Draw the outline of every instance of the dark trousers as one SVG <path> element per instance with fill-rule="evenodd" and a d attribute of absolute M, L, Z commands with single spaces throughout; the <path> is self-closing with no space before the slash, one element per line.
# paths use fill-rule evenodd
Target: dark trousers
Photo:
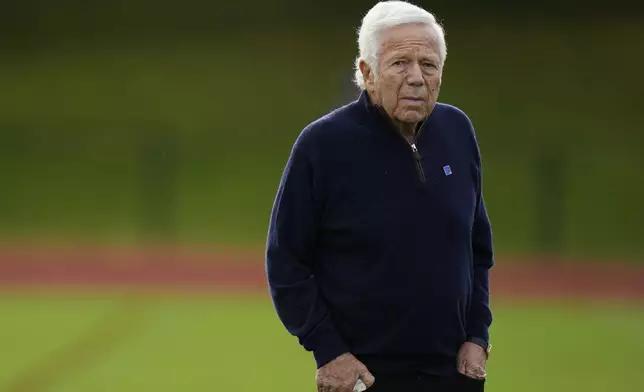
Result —
<path fill-rule="evenodd" d="M 483 392 L 485 381 L 473 379 L 459 374 L 455 376 L 437 376 L 422 374 L 404 374 L 390 375 L 381 373 L 374 376 L 376 380 L 373 386 L 366 391 L 369 392 Z"/>

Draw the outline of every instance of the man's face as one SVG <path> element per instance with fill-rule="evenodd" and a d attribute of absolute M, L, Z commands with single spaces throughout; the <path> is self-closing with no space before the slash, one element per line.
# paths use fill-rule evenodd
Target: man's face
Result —
<path fill-rule="evenodd" d="M 361 68 L 365 77 L 366 87 L 375 103 L 381 105 L 392 119 L 401 123 L 416 124 L 424 120 L 431 112 L 437 100 L 440 88 L 442 71 L 440 62 L 438 42 L 431 27 L 414 24 L 408 24 L 391 28 L 383 33 L 379 54 L 377 74 L 365 64 L 361 64 Z"/>

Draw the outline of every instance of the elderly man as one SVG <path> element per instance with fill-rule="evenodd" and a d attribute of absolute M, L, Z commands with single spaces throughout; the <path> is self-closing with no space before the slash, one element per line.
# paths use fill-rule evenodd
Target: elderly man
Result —
<path fill-rule="evenodd" d="M 309 124 L 297 137 L 281 180 L 270 220 L 266 259 L 267 277 L 276 311 L 287 330 L 298 338 L 303 348 L 312 352 L 317 364 L 317 387 L 320 392 L 351 392 L 358 383 L 374 392 L 425 391 L 483 391 L 492 317 L 489 305 L 489 270 L 493 264 L 491 229 L 481 190 L 481 157 L 471 121 L 459 108 L 437 102 L 446 55 L 445 33 L 432 14 L 404 1 L 379 2 L 364 17 L 359 34 L 359 56 L 356 62 L 356 81 L 362 92 L 358 99 Z"/>

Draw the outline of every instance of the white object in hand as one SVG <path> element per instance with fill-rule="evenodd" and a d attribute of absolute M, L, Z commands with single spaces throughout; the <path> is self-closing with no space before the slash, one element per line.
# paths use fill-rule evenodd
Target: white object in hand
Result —
<path fill-rule="evenodd" d="M 353 392 L 363 392 L 367 390 L 367 388 L 363 381 L 360 379 L 358 379 L 353 389 Z"/>

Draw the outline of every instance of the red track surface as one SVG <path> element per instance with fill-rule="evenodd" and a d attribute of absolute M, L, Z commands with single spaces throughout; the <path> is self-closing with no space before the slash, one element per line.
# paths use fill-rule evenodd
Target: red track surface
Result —
<path fill-rule="evenodd" d="M 23 248 L 0 246 L 0 289 L 11 290 L 72 290 L 77 289 L 106 290 L 160 290 L 164 292 L 204 292 L 208 293 L 243 292 L 261 293 L 267 291 L 261 253 L 254 252 L 188 251 L 173 249 L 138 250 L 107 248 L 64 249 Z M 582 263 L 548 260 L 538 263 L 526 261 L 518 262 L 507 257 L 498 260 L 491 276 L 492 295 L 507 299 L 587 299 L 644 301 L 644 267 L 615 263 Z"/>

